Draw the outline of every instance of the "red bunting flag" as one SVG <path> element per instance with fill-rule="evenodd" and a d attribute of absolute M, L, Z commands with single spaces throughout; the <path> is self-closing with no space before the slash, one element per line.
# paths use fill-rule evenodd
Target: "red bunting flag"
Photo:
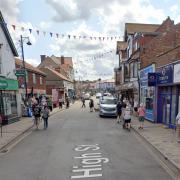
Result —
<path fill-rule="evenodd" d="M 83 36 L 84 40 L 86 37 L 87 36 Z"/>
<path fill-rule="evenodd" d="M 59 36 L 59 34 L 57 32 L 56 35 L 57 39 Z"/>
<path fill-rule="evenodd" d="M 113 40 L 113 37 L 111 37 L 111 40 Z"/>
<path fill-rule="evenodd" d="M 26 29 L 23 27 L 21 27 L 21 30 L 24 31 Z"/>
<path fill-rule="evenodd" d="M 53 35 L 53 33 L 51 31 L 50 34 L 51 38 Z"/>
<path fill-rule="evenodd" d="M 64 34 L 62 34 L 62 38 L 64 38 Z"/>
<path fill-rule="evenodd" d="M 36 30 L 37 34 L 38 36 L 39 34 L 39 30 Z"/>
<path fill-rule="evenodd" d="M 74 37 L 75 40 L 76 38 L 76 36 L 72 36 Z"/>
<path fill-rule="evenodd" d="M 16 27 L 15 24 L 14 26 L 13 24 L 12 26 L 15 31 Z"/>
<path fill-rule="evenodd" d="M 106 37 L 103 37 L 103 42 L 105 38 Z"/>
<path fill-rule="evenodd" d="M 68 35 L 69 40 L 70 39 L 70 35 Z"/>
<path fill-rule="evenodd" d="M 101 37 L 99 37 L 100 42 L 101 41 Z"/>
<path fill-rule="evenodd" d="M 32 29 L 29 29 L 30 35 L 32 33 Z"/>

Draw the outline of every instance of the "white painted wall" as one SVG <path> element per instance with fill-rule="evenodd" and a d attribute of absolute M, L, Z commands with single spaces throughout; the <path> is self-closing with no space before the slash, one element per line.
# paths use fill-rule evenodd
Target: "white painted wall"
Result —
<path fill-rule="evenodd" d="M 3 31 L 1 27 L 0 28 L 0 44 L 4 44 L 1 47 L 0 52 L 0 56 L 2 57 L 0 57 L 2 65 L 2 76 L 3 74 L 6 78 L 11 79 L 17 79 L 14 73 L 15 66 L 15 62 L 13 52 L 12 52 L 9 44 Z"/>

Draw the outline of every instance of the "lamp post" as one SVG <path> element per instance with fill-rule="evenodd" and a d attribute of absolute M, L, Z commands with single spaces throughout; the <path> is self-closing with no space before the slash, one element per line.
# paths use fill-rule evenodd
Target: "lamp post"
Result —
<path fill-rule="evenodd" d="M 30 45 L 32 45 L 29 39 L 29 37 L 23 37 L 21 34 L 20 39 L 20 41 L 22 54 L 23 66 L 24 74 L 24 78 L 25 92 L 25 98 L 27 101 L 27 85 L 26 74 L 26 70 L 24 56 L 24 55 L 23 40 L 27 39 L 29 41 L 25 44 Z"/>
<path fill-rule="evenodd" d="M 100 84 L 101 78 L 98 79 L 99 83 L 99 93 L 100 91 Z"/>

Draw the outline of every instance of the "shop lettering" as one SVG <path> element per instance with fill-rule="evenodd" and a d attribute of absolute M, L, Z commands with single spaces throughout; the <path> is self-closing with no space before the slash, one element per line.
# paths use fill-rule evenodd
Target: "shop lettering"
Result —
<path fill-rule="evenodd" d="M 102 164 L 110 162 L 108 158 L 104 158 L 100 152 L 97 150 L 100 150 L 100 148 L 97 143 L 94 145 L 78 145 L 75 149 L 76 152 L 87 152 L 78 156 L 74 157 L 74 159 L 79 160 L 80 160 L 81 165 L 79 166 L 73 166 L 73 170 L 71 171 L 78 174 L 71 176 L 71 179 L 83 178 L 96 177 L 101 177 L 102 175 Z"/>
<path fill-rule="evenodd" d="M 164 80 L 168 80 L 168 76 L 163 76 L 165 77 L 159 77 L 159 80 L 164 81 Z"/>

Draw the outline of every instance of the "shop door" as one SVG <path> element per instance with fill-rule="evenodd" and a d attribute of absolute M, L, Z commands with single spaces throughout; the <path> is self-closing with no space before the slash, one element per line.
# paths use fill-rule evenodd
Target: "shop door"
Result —
<path fill-rule="evenodd" d="M 161 95 L 162 97 L 161 96 L 162 102 L 162 123 L 168 125 L 170 124 L 170 115 L 171 101 L 171 96 L 169 95 Z"/>

